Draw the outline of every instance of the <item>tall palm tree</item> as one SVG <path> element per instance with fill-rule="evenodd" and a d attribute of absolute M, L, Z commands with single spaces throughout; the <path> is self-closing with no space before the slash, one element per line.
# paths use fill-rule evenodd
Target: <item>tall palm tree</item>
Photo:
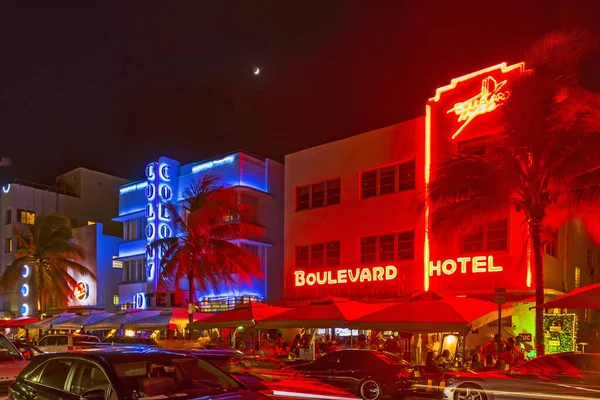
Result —
<path fill-rule="evenodd" d="M 6 290 L 11 290 L 21 278 L 24 265 L 30 269 L 29 289 L 40 316 L 46 311 L 49 299 L 54 298 L 60 304 L 67 304 L 77 284 L 76 280 L 70 275 L 70 271 L 75 271 L 83 276 L 94 275 L 88 268 L 79 263 L 85 258 L 84 250 L 74 241 L 70 224 L 64 216 L 57 214 L 36 217 L 33 225 L 29 225 L 24 229 L 20 229 L 15 226 L 14 230 L 17 240 L 16 258 L 11 265 L 7 267 L 0 280 L 0 286 Z"/>
<path fill-rule="evenodd" d="M 458 232 L 473 229 L 506 214 L 510 205 L 523 216 L 523 226 L 526 230 L 528 251 L 535 271 L 536 304 L 544 304 L 543 234 L 547 226 L 557 228 L 569 218 L 581 218 L 596 239 L 600 239 L 598 213 L 589 213 L 600 195 L 600 95 L 585 89 L 580 83 L 580 68 L 585 56 L 595 47 L 595 41 L 584 32 L 572 30 L 564 30 L 549 33 L 533 45 L 528 55 L 526 64 L 531 70 L 510 86 L 511 96 L 502 107 L 502 131 L 497 135 L 489 138 L 488 154 L 484 157 L 464 153 L 435 167 L 435 178 L 429 186 L 429 197 L 432 210 L 430 228 L 433 234 L 444 232 Z M 543 309 L 536 309 L 535 339 L 538 356 L 544 354 Z"/>
<path fill-rule="evenodd" d="M 237 192 L 232 188 L 226 188 L 218 184 L 218 178 L 211 176 L 205 176 L 186 190 L 181 212 L 175 204 L 167 205 L 171 217 L 182 233 L 177 236 L 156 241 L 154 247 L 164 249 L 164 254 L 160 262 L 161 270 L 159 285 L 164 288 L 173 284 L 179 289 L 181 279 L 188 279 L 188 303 L 193 304 L 195 300 L 194 295 L 196 285 L 203 290 L 212 289 L 216 292 L 222 284 L 230 284 L 242 279 L 248 280 L 253 276 L 261 276 L 260 261 L 258 257 L 229 241 L 257 231 L 257 226 L 247 221 L 248 207 L 238 202 Z M 190 323 L 194 313 L 190 312 Z"/>

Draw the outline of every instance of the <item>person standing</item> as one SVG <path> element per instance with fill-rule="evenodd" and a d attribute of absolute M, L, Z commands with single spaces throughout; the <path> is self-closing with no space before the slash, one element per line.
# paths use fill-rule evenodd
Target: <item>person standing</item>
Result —
<path fill-rule="evenodd" d="M 485 367 L 486 363 L 486 358 L 484 354 L 483 347 L 482 345 L 478 345 L 473 353 L 471 357 L 471 368 L 474 369 L 480 369 Z"/>

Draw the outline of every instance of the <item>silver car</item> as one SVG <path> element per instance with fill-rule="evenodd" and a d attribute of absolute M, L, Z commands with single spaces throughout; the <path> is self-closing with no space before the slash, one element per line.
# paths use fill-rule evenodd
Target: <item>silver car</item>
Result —
<path fill-rule="evenodd" d="M 451 373 L 446 373 L 441 397 L 445 400 L 501 400 L 532 399 L 563 400 L 567 399 L 588 400 L 600 398 L 600 354 L 566 353 L 559 353 L 540 357 L 520 364 L 507 371 L 496 371 L 480 372 L 470 371 Z"/>

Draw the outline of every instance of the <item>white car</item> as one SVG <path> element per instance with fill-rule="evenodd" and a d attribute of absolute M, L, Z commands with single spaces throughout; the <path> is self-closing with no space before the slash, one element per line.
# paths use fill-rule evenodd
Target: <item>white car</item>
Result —
<path fill-rule="evenodd" d="M 11 383 L 12 384 L 23 369 L 27 366 L 28 362 L 17 349 L 4 335 L 0 334 L 0 399 L 8 399 L 8 389 Z"/>
<path fill-rule="evenodd" d="M 46 353 L 66 352 L 68 351 L 84 349 L 96 347 L 101 342 L 97 337 L 89 335 L 65 334 L 52 334 L 43 337 L 38 341 L 37 346 L 39 349 Z"/>

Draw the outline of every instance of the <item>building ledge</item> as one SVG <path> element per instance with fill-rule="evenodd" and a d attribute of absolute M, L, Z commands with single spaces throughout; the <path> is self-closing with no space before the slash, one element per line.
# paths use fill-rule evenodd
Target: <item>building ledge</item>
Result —
<path fill-rule="evenodd" d="M 133 219 L 140 218 L 145 216 L 145 213 L 144 209 L 142 209 L 137 211 L 126 214 L 120 215 L 114 218 L 113 217 L 113 221 L 119 222 L 123 222 L 127 220 Z"/>

